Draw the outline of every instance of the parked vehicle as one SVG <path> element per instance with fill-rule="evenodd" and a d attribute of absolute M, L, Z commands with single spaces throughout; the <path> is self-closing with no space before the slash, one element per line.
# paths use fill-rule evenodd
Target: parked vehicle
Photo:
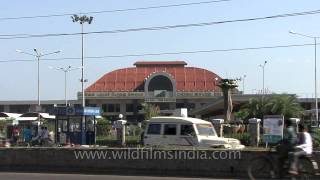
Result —
<path fill-rule="evenodd" d="M 187 146 L 210 147 L 221 147 L 229 149 L 240 149 L 244 148 L 244 145 L 241 145 L 240 141 L 236 139 L 230 138 L 226 138 L 218 137 L 216 132 L 213 126 L 210 122 L 195 118 L 183 117 L 172 117 L 155 117 L 148 121 L 146 127 L 144 134 L 144 145 L 149 146 Z"/>

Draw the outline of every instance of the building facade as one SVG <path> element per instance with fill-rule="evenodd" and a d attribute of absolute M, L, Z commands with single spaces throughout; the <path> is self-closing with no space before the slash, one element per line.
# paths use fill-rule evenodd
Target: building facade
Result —
<path fill-rule="evenodd" d="M 125 119 L 132 121 L 139 121 L 143 120 L 143 114 L 142 103 L 151 103 L 158 106 L 162 114 L 172 114 L 176 108 L 186 108 L 190 111 L 201 107 L 213 101 L 221 96 L 221 92 L 218 83 L 221 78 L 216 74 L 208 70 L 195 67 L 188 67 L 186 62 L 182 61 L 161 61 L 157 62 L 139 61 L 133 64 L 136 67 L 131 67 L 115 70 L 106 74 L 99 79 L 85 90 L 85 96 L 87 105 L 101 107 L 104 116 L 108 119 L 112 120 L 117 119 L 119 114 L 123 114 Z M 81 99 L 81 93 L 78 93 L 78 99 Z"/>

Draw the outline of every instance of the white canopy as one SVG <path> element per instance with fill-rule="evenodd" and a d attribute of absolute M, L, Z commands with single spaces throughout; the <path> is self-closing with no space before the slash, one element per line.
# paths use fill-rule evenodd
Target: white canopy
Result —
<path fill-rule="evenodd" d="M 6 120 L 11 119 L 15 120 L 17 118 L 21 116 L 21 114 L 15 113 L 0 112 L 0 120 Z"/>
<path fill-rule="evenodd" d="M 40 118 L 45 119 L 55 119 L 55 116 L 51 115 L 50 115 L 47 113 L 27 113 L 23 114 L 19 117 L 15 119 L 18 121 L 34 121 L 38 120 L 38 116 L 40 115 Z"/>

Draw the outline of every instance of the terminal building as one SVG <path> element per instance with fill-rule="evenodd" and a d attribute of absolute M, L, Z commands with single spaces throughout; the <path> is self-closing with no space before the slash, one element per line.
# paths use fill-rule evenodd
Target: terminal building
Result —
<path fill-rule="evenodd" d="M 188 67 L 186 62 L 182 61 L 139 61 L 134 63 L 134 67 L 129 67 L 115 70 L 111 72 L 107 73 L 86 89 L 85 94 L 87 104 L 91 106 L 97 106 L 102 108 L 103 116 L 111 120 L 118 118 L 118 114 L 123 114 L 125 119 L 132 121 L 138 121 L 143 120 L 143 116 L 142 103 L 151 103 L 157 105 L 160 109 L 161 114 L 166 115 L 172 114 L 176 108 L 186 108 L 190 111 L 197 109 L 222 96 L 218 83 L 221 78 L 215 73 L 205 69 L 194 67 Z M 77 97 L 81 100 L 81 94 Z"/>

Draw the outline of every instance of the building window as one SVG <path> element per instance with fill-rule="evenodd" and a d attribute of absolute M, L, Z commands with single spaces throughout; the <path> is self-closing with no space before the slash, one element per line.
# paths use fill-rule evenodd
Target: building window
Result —
<path fill-rule="evenodd" d="M 176 131 L 177 127 L 176 129 L 177 125 L 175 124 L 165 124 L 164 129 L 164 135 L 176 135 Z"/>
<path fill-rule="evenodd" d="M 176 103 L 176 107 L 177 109 L 181 108 L 185 108 L 185 104 L 183 103 Z"/>
<path fill-rule="evenodd" d="M 103 104 L 102 107 L 103 112 L 110 112 L 108 113 L 113 112 L 120 112 L 120 104 Z"/>
<path fill-rule="evenodd" d="M 195 104 L 193 103 L 188 103 L 187 105 L 187 109 L 190 110 L 191 110 L 195 108 Z"/>
<path fill-rule="evenodd" d="M 120 112 L 120 104 L 115 104 L 115 112 Z"/>
<path fill-rule="evenodd" d="M 103 112 L 107 112 L 107 104 L 102 104 L 102 110 Z"/>
<path fill-rule="evenodd" d="M 134 105 L 132 104 L 126 104 L 126 112 L 133 112 L 134 110 Z"/>

